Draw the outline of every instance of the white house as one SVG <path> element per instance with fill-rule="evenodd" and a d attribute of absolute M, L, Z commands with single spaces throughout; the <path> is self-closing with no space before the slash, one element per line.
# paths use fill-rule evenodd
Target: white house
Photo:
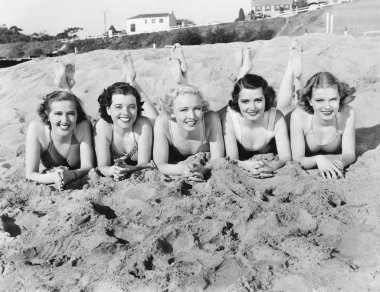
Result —
<path fill-rule="evenodd" d="M 293 0 L 251 0 L 252 6 L 251 6 L 255 13 L 260 13 L 267 14 L 273 17 L 274 17 L 284 12 L 289 12 L 292 8 Z"/>
<path fill-rule="evenodd" d="M 157 13 L 155 14 L 141 14 L 128 19 L 127 20 L 127 34 L 133 34 L 146 33 L 162 31 L 170 30 L 171 27 L 177 26 L 177 20 L 173 13 Z"/>

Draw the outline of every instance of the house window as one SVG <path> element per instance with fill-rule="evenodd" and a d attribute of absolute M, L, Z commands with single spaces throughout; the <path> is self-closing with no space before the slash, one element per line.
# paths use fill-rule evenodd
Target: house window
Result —
<path fill-rule="evenodd" d="M 279 5 L 275 5 L 275 11 L 278 11 L 279 9 Z"/>
<path fill-rule="evenodd" d="M 266 5 L 265 7 L 265 11 L 271 11 L 271 6 L 270 5 Z"/>
<path fill-rule="evenodd" d="M 159 20 L 159 23 L 163 23 L 163 19 L 161 17 Z"/>
<path fill-rule="evenodd" d="M 262 7 L 260 6 L 256 6 L 256 12 L 261 12 L 262 11 Z"/>
<path fill-rule="evenodd" d="M 131 32 L 135 32 L 136 30 L 136 25 L 135 24 L 131 24 L 130 26 L 130 30 Z"/>
<path fill-rule="evenodd" d="M 290 10 L 290 5 L 289 4 L 285 4 L 284 9 L 286 10 Z"/>
<path fill-rule="evenodd" d="M 155 23 L 155 19 L 152 19 L 151 22 L 153 25 Z"/>

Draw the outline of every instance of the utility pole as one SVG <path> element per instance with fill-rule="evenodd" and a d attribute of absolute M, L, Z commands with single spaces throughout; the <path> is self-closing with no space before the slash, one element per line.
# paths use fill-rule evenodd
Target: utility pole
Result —
<path fill-rule="evenodd" d="M 107 33 L 106 18 L 106 13 L 110 11 L 105 11 L 107 10 L 101 12 L 104 14 L 104 31 L 106 35 Z"/>

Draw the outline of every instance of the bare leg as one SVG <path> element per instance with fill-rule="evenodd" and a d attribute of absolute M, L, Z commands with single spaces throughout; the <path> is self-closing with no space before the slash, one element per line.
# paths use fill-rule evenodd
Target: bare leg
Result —
<path fill-rule="evenodd" d="M 252 70 L 253 66 L 253 60 L 254 52 L 251 48 L 247 47 L 246 49 L 245 47 L 243 54 L 244 56 L 242 65 L 240 68 L 237 78 L 239 79 L 243 77 L 243 76 L 247 74 Z"/>
<path fill-rule="evenodd" d="M 123 81 L 128 83 L 132 86 L 136 88 L 136 89 L 140 94 L 142 98 L 142 101 L 144 101 L 143 108 L 144 109 L 143 113 L 144 117 L 145 115 L 151 122 L 153 126 L 155 120 L 158 115 L 158 113 L 153 103 L 149 97 L 143 90 L 135 80 L 136 76 L 136 72 L 134 68 L 132 58 L 129 52 L 123 57 L 122 69 L 123 71 Z"/>
<path fill-rule="evenodd" d="M 277 108 L 284 108 L 292 105 L 292 99 L 294 94 L 294 90 L 298 90 L 302 88 L 303 85 L 301 80 L 302 72 L 302 43 L 297 39 L 292 42 L 289 51 L 289 59 L 279 90 L 278 95 Z M 294 87 L 292 86 L 294 82 Z M 297 102 L 297 100 L 294 101 Z"/>
<path fill-rule="evenodd" d="M 182 71 L 184 75 L 186 71 L 187 72 L 188 67 L 186 62 L 182 47 L 181 46 L 179 43 L 176 43 L 174 46 L 174 48 L 176 55 L 179 60 L 181 64 L 181 71 Z"/>
<path fill-rule="evenodd" d="M 171 54 L 170 58 L 169 58 L 172 64 L 171 66 L 171 70 L 173 77 L 174 81 L 178 84 L 188 84 L 187 75 L 187 71 L 188 67 L 184 56 L 182 48 L 179 44 L 175 44 L 171 50 Z"/>

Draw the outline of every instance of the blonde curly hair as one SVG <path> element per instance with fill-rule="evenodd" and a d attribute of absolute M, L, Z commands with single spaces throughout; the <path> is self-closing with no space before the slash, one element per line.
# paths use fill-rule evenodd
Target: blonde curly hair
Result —
<path fill-rule="evenodd" d="M 160 109 L 165 111 L 169 117 L 173 112 L 173 103 L 176 98 L 181 95 L 188 94 L 192 94 L 198 96 L 202 101 L 202 111 L 206 113 L 209 109 L 209 104 L 208 102 L 204 100 L 202 93 L 195 86 L 189 85 L 180 85 L 176 87 L 171 89 L 170 89 L 168 93 L 162 98 L 160 98 Z"/>

